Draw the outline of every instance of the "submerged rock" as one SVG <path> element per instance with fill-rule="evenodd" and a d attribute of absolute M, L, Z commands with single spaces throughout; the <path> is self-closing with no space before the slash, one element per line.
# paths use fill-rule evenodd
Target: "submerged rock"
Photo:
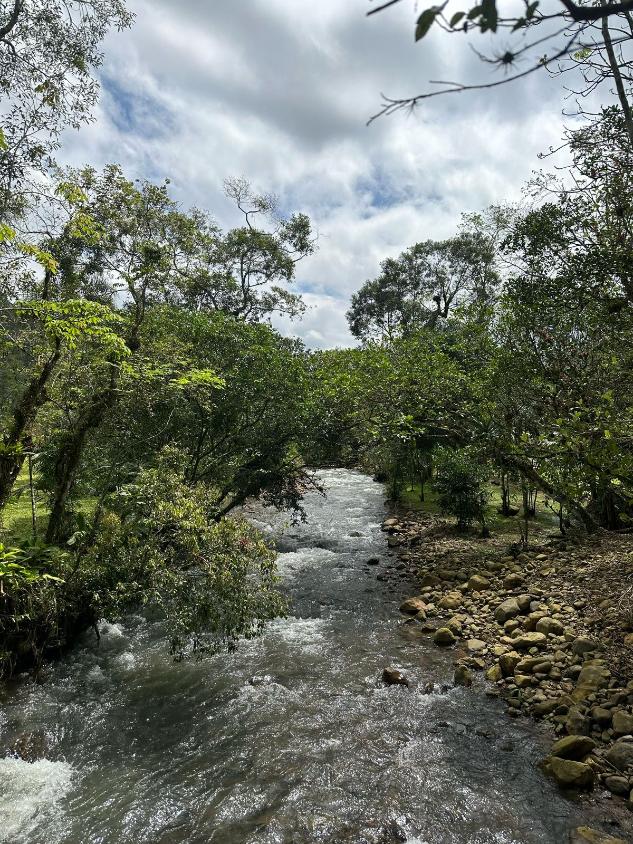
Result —
<path fill-rule="evenodd" d="M 455 685 L 466 686 L 471 686 L 473 682 L 473 674 L 465 665 L 458 665 L 455 670 L 454 675 L 454 681 Z"/>
<path fill-rule="evenodd" d="M 389 685 L 396 685 L 409 686 L 410 684 L 407 678 L 399 669 L 392 667 L 386 667 L 383 669 L 382 678 L 383 682 Z"/>

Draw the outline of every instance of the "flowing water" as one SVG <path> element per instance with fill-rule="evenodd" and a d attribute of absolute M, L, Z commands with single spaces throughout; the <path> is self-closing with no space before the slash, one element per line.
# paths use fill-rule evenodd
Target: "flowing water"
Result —
<path fill-rule="evenodd" d="M 452 687 L 452 655 L 411 634 L 396 610 L 399 599 L 412 591 L 399 581 L 376 579 L 390 561 L 380 523 L 384 515 L 384 489 L 359 473 L 334 469 L 323 473 L 328 498 L 312 494 L 307 501 L 308 523 L 287 528 L 279 540 L 279 567 L 292 602 L 291 617 L 272 623 L 260 639 L 244 643 L 235 653 L 177 665 L 169 659 L 159 624 L 135 617 L 120 625 L 102 624 L 99 647 L 91 637 L 51 671 L 50 680 L 40 686 L 27 681 L 6 695 L 0 722 L 0 746 L 7 746 L 18 733 L 34 731 L 48 742 L 47 757 L 32 764 L 15 758 L 0 759 L 0 841 L 6 844 L 293 844 L 312 842 L 364 844 L 400 841 L 435 844 L 561 844 L 582 820 L 582 808 L 561 796 L 534 766 L 545 748 L 534 727 L 508 719 L 501 704 L 486 698 L 484 684 L 471 690 Z M 399 665 L 411 681 L 411 687 L 385 687 L 379 680 L 384 665 Z M 263 529 L 280 533 L 283 517 L 254 509 L 253 518 Z M 372 555 L 382 558 L 379 566 L 366 565 Z"/>

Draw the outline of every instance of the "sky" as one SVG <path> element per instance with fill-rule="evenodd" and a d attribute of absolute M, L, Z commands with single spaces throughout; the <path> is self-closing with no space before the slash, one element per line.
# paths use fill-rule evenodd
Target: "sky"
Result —
<path fill-rule="evenodd" d="M 66 136 L 62 161 L 71 165 L 120 163 L 130 178 L 170 179 L 172 193 L 184 207 L 203 207 L 225 228 L 241 224 L 238 215 L 222 193 L 226 177 L 245 176 L 257 190 L 278 195 L 282 211 L 308 213 L 318 234 L 318 251 L 297 266 L 296 287 L 309 307 L 302 321 L 275 320 L 282 333 L 299 335 L 310 348 L 352 345 L 345 317 L 351 295 L 379 271 L 381 261 L 424 239 L 448 237 L 457 230 L 461 213 L 479 210 L 492 203 L 519 200 L 523 183 L 540 164 L 538 156 L 561 138 L 564 100 L 560 82 L 540 73 L 491 91 L 458 94 L 430 100 L 412 114 L 401 113 L 366 124 L 380 106 L 380 94 L 407 96 L 428 88 L 428 79 L 496 81 L 502 71 L 480 64 L 462 37 L 435 33 L 416 46 L 413 37 L 415 14 L 413 0 L 368 18 L 369 0 L 128 0 L 137 17 L 132 30 L 108 36 L 101 73 L 102 95 L 92 124 Z"/>

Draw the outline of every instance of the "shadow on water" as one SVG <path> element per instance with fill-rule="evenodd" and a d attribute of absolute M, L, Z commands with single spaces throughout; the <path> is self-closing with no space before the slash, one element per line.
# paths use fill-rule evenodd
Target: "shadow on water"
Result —
<path fill-rule="evenodd" d="M 583 808 L 563 798 L 534 766 L 544 752 L 543 740 L 532 726 L 508 720 L 501 705 L 486 699 L 484 687 L 469 690 L 451 687 L 452 657 L 404 629 L 396 608 L 407 587 L 400 580 L 377 580 L 388 558 L 380 523 L 384 515 L 383 488 L 362 475 L 344 469 L 323 472 L 328 497 L 312 496 L 307 501 L 308 523 L 283 529 L 279 541 L 279 569 L 292 602 L 291 617 L 271 623 L 262 638 L 242 644 L 237 652 L 181 665 L 170 662 L 159 626 L 135 617 L 121 625 L 103 624 L 100 648 L 89 641 L 53 669 L 51 681 L 42 687 L 26 683 L 11 696 L 0 721 L 3 740 L 21 730 L 45 729 L 49 742 L 48 759 L 31 764 L 13 759 L 0 759 L 1 810 L 0 841 L 9 844 L 281 844 L 385 844 L 402 840 L 422 844 L 561 844 L 583 819 Z M 411 680 L 411 688 L 382 686 L 379 679 L 385 664 L 397 664 Z M 263 531 L 281 532 L 286 517 L 255 507 L 250 515 Z M 382 559 L 378 567 L 365 564 L 372 555 Z"/>

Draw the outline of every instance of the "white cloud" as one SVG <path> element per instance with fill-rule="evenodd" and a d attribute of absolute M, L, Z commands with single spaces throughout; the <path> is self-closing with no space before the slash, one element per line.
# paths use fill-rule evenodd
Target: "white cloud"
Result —
<path fill-rule="evenodd" d="M 120 162 L 131 177 L 170 178 L 179 201 L 208 209 L 225 226 L 238 222 L 221 191 L 226 176 L 245 175 L 260 189 L 278 193 L 286 209 L 308 212 L 320 233 L 319 252 L 299 265 L 297 282 L 311 308 L 303 321 L 282 330 L 295 331 L 314 347 L 351 343 L 344 317 L 351 293 L 378 271 L 380 261 L 423 238 L 447 236 L 457 228 L 460 213 L 518 197 L 521 185 L 538 163 L 536 154 L 560 138 L 561 84 L 540 75 L 493 92 L 434 99 L 413 116 L 398 115 L 364 125 L 379 103 L 380 91 L 401 95 L 418 92 L 432 76 L 468 79 L 482 68 L 461 40 L 432 37 L 424 46 L 413 45 L 411 7 L 404 3 L 393 12 L 366 19 L 367 0 L 325 0 L 308 4 L 289 0 L 213 1 L 129 0 L 138 17 L 132 31 L 109 37 L 103 70 L 104 90 L 95 123 L 67 137 L 63 157 L 72 164 Z"/>

